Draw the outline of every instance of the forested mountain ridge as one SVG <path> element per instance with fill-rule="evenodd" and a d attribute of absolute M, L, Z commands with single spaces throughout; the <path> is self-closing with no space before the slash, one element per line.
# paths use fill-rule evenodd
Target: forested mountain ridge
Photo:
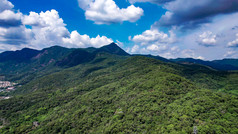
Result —
<path fill-rule="evenodd" d="M 31 79 L 36 76 L 43 76 L 43 75 L 58 71 L 65 68 L 66 67 L 71 67 L 80 64 L 84 62 L 88 62 L 94 59 L 98 53 L 105 52 L 109 52 L 112 54 L 118 55 L 129 56 L 129 54 L 128 54 L 114 43 L 110 44 L 97 49 L 95 48 L 71 48 L 71 49 L 58 46 L 55 46 L 47 48 L 40 50 L 36 50 L 25 48 L 21 50 L 4 52 L 0 54 L 0 75 L 5 76 L 6 76 L 7 80 L 13 81 L 17 81 L 19 83 L 28 79 L 32 80 Z"/>
<path fill-rule="evenodd" d="M 217 70 L 238 70 L 238 59 L 227 59 L 210 61 L 206 61 L 195 59 L 189 58 L 167 59 L 159 56 L 145 55 L 138 54 L 132 55 L 128 54 L 114 43 L 110 44 L 102 47 L 97 49 L 98 48 L 71 49 L 58 46 L 55 46 L 41 50 L 37 50 L 26 48 L 21 50 L 13 51 L 7 51 L 0 54 L 0 74 L 3 75 L 7 74 L 8 75 L 25 72 L 35 72 L 39 70 L 43 70 L 51 65 L 63 66 L 74 66 L 83 62 L 87 62 L 93 59 L 97 53 L 102 52 L 110 53 L 112 54 L 124 56 L 144 56 L 156 59 L 167 62 L 173 62 L 185 64 L 198 64 L 207 66 Z M 81 61 L 77 60 L 81 58 Z M 26 75 L 25 73 L 21 75 Z"/>
<path fill-rule="evenodd" d="M 12 98 L 0 101 L 0 124 L 3 128 L 0 129 L 0 133 L 103 133 L 192 133 L 195 127 L 199 133 L 229 133 L 234 134 L 238 133 L 238 96 L 238 73 L 234 72 L 218 71 L 205 66 L 194 64 L 190 65 L 158 60 L 154 57 L 150 58 L 145 56 L 131 56 L 121 51 L 118 46 L 110 43 L 109 47 L 105 46 L 103 51 L 94 48 L 82 49 L 67 49 L 67 52 L 62 52 L 58 57 L 54 57 L 55 61 L 40 67 L 36 72 L 26 71 L 30 76 L 34 76 L 34 79 L 28 80 L 19 87 L 11 94 Z M 51 51 L 43 52 L 39 55 L 31 59 L 39 57 L 37 61 Z M 48 63 L 52 58 L 47 57 L 39 63 Z M 18 77 L 20 82 L 25 80 L 26 77 Z M 23 63 L 26 65 L 30 63 Z"/>

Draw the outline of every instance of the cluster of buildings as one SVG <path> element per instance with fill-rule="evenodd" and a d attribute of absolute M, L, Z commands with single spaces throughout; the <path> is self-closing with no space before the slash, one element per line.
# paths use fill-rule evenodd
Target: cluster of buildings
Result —
<path fill-rule="evenodd" d="M 8 99 L 12 98 L 8 96 L 7 97 L 3 96 L 2 98 L 0 95 L 0 100 Z"/>
<path fill-rule="evenodd" d="M 0 92 L 3 92 L 3 89 L 8 92 L 14 90 L 15 90 L 14 85 L 16 85 L 16 83 L 14 83 L 7 81 L 0 81 Z M 1 91 L 1 89 L 2 89 L 2 90 Z"/>
<path fill-rule="evenodd" d="M 0 88 L 4 88 L 9 87 L 14 85 L 10 82 L 8 81 L 0 81 Z"/>

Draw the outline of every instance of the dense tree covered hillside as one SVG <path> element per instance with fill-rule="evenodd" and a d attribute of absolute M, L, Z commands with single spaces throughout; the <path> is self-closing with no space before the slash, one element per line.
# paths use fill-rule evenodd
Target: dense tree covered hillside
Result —
<path fill-rule="evenodd" d="M 118 50 L 114 51 L 120 53 L 109 53 L 109 51 L 99 51 L 95 49 L 89 49 L 86 51 L 76 50 L 90 56 L 90 59 L 72 58 L 78 56 L 75 51 L 60 59 L 53 64 L 50 69 L 57 69 L 48 73 L 44 73 L 47 69 L 40 71 L 42 75 L 26 82 L 15 91 L 10 94 L 12 98 L 0 101 L 0 133 L 6 134 L 13 133 L 35 133 L 39 134 L 50 133 L 66 133 L 70 134 L 75 133 L 145 133 L 193 133 L 194 129 L 199 133 L 238 134 L 238 72 L 217 71 L 208 67 L 194 64 L 190 65 L 179 64 L 161 61 L 156 59 L 143 56 L 130 56 Z"/>

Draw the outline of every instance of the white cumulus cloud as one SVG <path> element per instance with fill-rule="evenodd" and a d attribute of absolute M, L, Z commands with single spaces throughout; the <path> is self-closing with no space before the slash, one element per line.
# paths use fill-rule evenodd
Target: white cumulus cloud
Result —
<path fill-rule="evenodd" d="M 155 51 L 156 53 L 156 51 L 159 52 L 165 50 L 167 50 L 167 46 L 165 45 L 160 45 L 152 44 L 153 45 L 149 45 L 147 48 L 147 50 L 151 51 Z"/>
<path fill-rule="evenodd" d="M 230 47 L 238 47 L 238 32 L 236 35 L 237 38 L 234 40 L 230 42 L 228 42 L 227 46 Z"/>
<path fill-rule="evenodd" d="M 134 53 L 138 53 L 138 52 L 140 49 L 139 45 L 134 45 L 131 49 L 130 51 L 129 49 L 129 52 Z"/>
<path fill-rule="evenodd" d="M 9 10 L 13 8 L 14 6 L 12 3 L 7 0 L 0 0 L 0 12 L 4 11 L 5 10 Z"/>
<path fill-rule="evenodd" d="M 199 40 L 198 41 L 200 45 L 209 46 L 214 46 L 215 45 L 217 41 L 216 38 L 217 36 L 210 31 L 206 31 L 208 32 L 204 32 L 200 35 L 199 36 Z"/>
<path fill-rule="evenodd" d="M 159 31 L 156 29 L 149 29 L 151 30 L 147 30 L 142 33 L 142 34 L 134 36 L 132 39 L 135 43 L 138 43 L 142 45 L 147 45 L 153 43 L 163 43 L 167 44 L 170 43 L 174 43 L 176 39 L 174 34 L 173 31 L 170 31 L 170 36 L 167 34 L 163 32 Z"/>
<path fill-rule="evenodd" d="M 24 20 L 23 18 L 23 23 L 26 25 L 30 25 L 34 26 L 45 27 L 49 26 L 54 27 L 63 27 L 67 25 L 63 23 L 63 19 L 61 18 L 60 17 L 57 11 L 53 9 L 50 11 L 43 12 L 39 13 L 32 12 L 31 11 L 29 15 L 25 15 Z"/>
<path fill-rule="evenodd" d="M 66 26 L 56 10 L 52 10 L 50 11 L 42 12 L 38 14 L 39 13 L 32 12 L 27 16 L 24 17 L 23 22 L 26 25 L 31 25 L 32 27 L 32 32 L 34 33 L 35 37 L 31 42 L 31 44 L 35 44 L 37 46 L 41 45 L 39 44 L 44 44 L 45 46 L 44 47 L 55 45 L 58 45 L 70 47 L 78 47 L 82 48 L 91 47 L 100 47 L 104 45 L 106 45 L 112 42 L 113 42 L 113 40 L 108 38 L 105 36 L 100 37 L 99 34 L 96 38 L 91 38 L 87 35 L 86 34 L 82 35 L 77 32 L 78 31 L 73 31 L 70 33 L 65 26 Z"/>
<path fill-rule="evenodd" d="M 124 21 L 134 22 L 138 20 L 142 16 L 144 12 L 142 8 L 136 7 L 133 5 L 131 5 L 126 8 L 124 8 L 120 9 L 113 0 L 91 0 L 82 0 L 84 1 L 79 0 L 79 6 L 86 11 L 85 12 L 86 19 L 94 21 L 97 24 L 105 24 L 120 23 Z"/>
<path fill-rule="evenodd" d="M 133 41 L 136 45 L 135 45 L 131 48 L 129 52 L 133 53 L 138 52 L 136 53 L 147 54 L 160 55 L 166 57 L 166 58 L 171 57 L 172 57 L 171 54 L 178 50 L 176 49 L 175 51 L 175 49 L 171 44 L 175 43 L 177 39 L 173 31 L 174 30 L 170 30 L 168 34 L 158 30 L 158 29 L 151 28 L 150 30 L 147 30 L 143 32 L 143 33 L 139 35 L 135 35 L 134 37 L 129 36 L 129 40 Z"/>
<path fill-rule="evenodd" d="M 29 40 L 31 40 L 33 37 L 33 35 L 30 29 L 27 29 L 23 26 L 20 26 L 18 27 L 1 28 L 0 26 L 0 44 L 3 45 L 11 45 L 12 48 L 14 46 L 12 45 L 18 46 L 22 44 L 27 44 Z"/>
<path fill-rule="evenodd" d="M 1 12 L 0 13 L 0 27 L 15 27 L 21 25 L 21 23 L 22 13 L 18 12 L 16 13 L 11 10 L 5 10 Z"/>
<path fill-rule="evenodd" d="M 129 0 L 129 2 L 133 4 L 137 2 L 149 2 L 160 5 L 163 4 L 167 3 L 171 1 L 175 1 L 173 0 Z"/>
<path fill-rule="evenodd" d="M 31 46 L 35 48 L 41 47 L 40 48 L 49 46 L 58 45 L 63 45 L 62 42 L 62 38 L 65 37 L 69 36 L 70 34 L 65 26 L 67 25 L 63 22 L 62 18 L 60 18 L 58 13 L 57 11 L 53 9 L 54 10 L 38 13 L 32 12 L 31 11 L 29 15 L 25 15 L 22 21 L 24 25 L 28 25 L 32 26 L 32 29 L 31 30 L 34 35 L 34 38 L 31 39 L 29 44 L 33 45 Z"/>
<path fill-rule="evenodd" d="M 231 50 L 227 51 L 224 55 L 225 58 L 237 58 L 238 56 L 238 52 L 234 50 Z"/>
<path fill-rule="evenodd" d="M 187 58 L 191 58 L 204 60 L 205 58 L 201 56 L 197 56 L 194 50 L 188 49 L 184 49 L 186 50 L 181 51 L 181 56 Z"/>
<path fill-rule="evenodd" d="M 14 13 L 13 11 L 9 10 L 4 10 L 4 11 L 0 13 L 0 20 L 10 20 L 14 19 L 19 20 L 21 19 L 22 15 L 21 13 Z"/>
<path fill-rule="evenodd" d="M 84 10 L 86 10 L 89 6 L 92 1 L 93 0 L 78 0 L 79 7 L 83 9 Z"/>
<path fill-rule="evenodd" d="M 101 47 L 110 43 L 114 41 L 113 40 L 108 38 L 105 36 L 101 36 L 101 38 L 98 34 L 98 36 L 94 38 L 90 38 L 88 35 L 84 34 L 85 35 L 81 35 L 76 31 L 72 31 L 69 38 L 63 38 L 64 45 L 65 44 L 67 45 L 65 46 L 72 47 L 78 47 L 82 48 L 89 47 L 97 47 L 95 48 Z"/>
<path fill-rule="evenodd" d="M 104 36 L 99 35 L 94 38 L 90 37 L 87 35 L 82 35 L 75 31 L 70 33 L 66 27 L 66 25 L 63 20 L 59 15 L 57 11 L 53 9 L 45 12 L 35 13 L 37 12 L 30 12 L 29 15 L 24 15 L 20 12 L 14 12 L 13 6 L 9 1 L 5 0 L 0 0 L 0 51 L 13 50 L 20 49 L 24 47 L 28 47 L 36 49 L 40 49 L 51 46 L 58 45 L 68 47 L 100 47 L 109 43 L 113 42 L 113 40 Z"/>

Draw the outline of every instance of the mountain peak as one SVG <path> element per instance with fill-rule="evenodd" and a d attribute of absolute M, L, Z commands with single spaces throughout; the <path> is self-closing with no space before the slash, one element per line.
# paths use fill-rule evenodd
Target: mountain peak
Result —
<path fill-rule="evenodd" d="M 108 45 L 108 46 L 119 47 L 115 42 L 113 42 Z"/>
<path fill-rule="evenodd" d="M 125 56 L 126 56 L 130 55 L 127 53 L 116 44 L 117 43 L 112 42 L 111 44 L 104 46 L 98 49 L 97 52 L 107 52 L 113 54 Z"/>

